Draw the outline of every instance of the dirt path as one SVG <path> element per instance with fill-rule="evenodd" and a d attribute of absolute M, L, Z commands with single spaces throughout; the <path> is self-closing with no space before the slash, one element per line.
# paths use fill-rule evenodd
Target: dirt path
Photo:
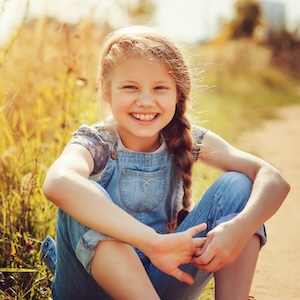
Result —
<path fill-rule="evenodd" d="M 279 110 L 279 119 L 268 121 L 263 124 L 262 128 L 253 132 L 244 134 L 240 141 L 240 147 L 267 160 L 282 172 L 291 185 L 291 191 L 286 200 L 275 216 L 266 223 L 268 236 L 268 242 L 261 252 L 252 288 L 251 294 L 258 300 L 269 300 L 280 299 L 293 300 L 300 299 L 300 106 L 293 106 L 283 108 Z"/>

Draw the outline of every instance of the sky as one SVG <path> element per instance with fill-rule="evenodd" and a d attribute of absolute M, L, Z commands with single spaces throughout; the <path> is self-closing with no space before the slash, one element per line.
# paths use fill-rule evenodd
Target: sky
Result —
<path fill-rule="evenodd" d="M 218 32 L 220 18 L 231 19 L 233 12 L 233 5 L 236 0 L 152 0 L 157 4 L 157 9 L 153 24 L 169 35 L 179 40 L 186 42 L 191 43 L 211 38 Z M 29 16 L 36 17 L 43 15 L 54 17 L 63 22 L 77 23 L 82 18 L 89 16 L 93 17 L 98 24 L 107 19 L 115 26 L 122 26 L 128 24 L 128 20 L 117 7 L 111 4 L 117 0 L 29 0 Z M 27 0 L 0 0 L 0 48 L 4 45 L 17 27 L 21 22 L 24 16 L 26 8 Z M 273 1 L 265 1 L 285 4 L 284 16 L 289 29 L 300 28 L 300 0 L 275 0 Z"/>
<path fill-rule="evenodd" d="M 159 4 L 158 9 L 157 18 L 161 28 L 167 33 L 176 38 L 189 42 L 204 40 L 213 36 L 217 33 L 219 29 L 220 19 L 225 19 L 229 20 L 233 15 L 233 6 L 236 0 L 155 0 L 155 2 Z M 284 16 L 286 23 L 288 29 L 294 29 L 298 26 L 300 29 L 300 0 L 276 0 L 274 1 L 261 1 L 264 2 L 271 2 L 279 4 L 284 4 Z"/>

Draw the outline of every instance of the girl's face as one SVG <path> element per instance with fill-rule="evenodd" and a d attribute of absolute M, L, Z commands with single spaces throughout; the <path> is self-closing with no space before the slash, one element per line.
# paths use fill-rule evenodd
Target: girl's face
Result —
<path fill-rule="evenodd" d="M 138 58 L 129 58 L 118 66 L 115 70 L 111 79 L 111 88 L 110 95 L 106 101 L 110 103 L 112 113 L 117 123 L 117 130 L 124 145 L 128 148 L 137 151 L 146 152 L 156 150 L 160 144 L 159 136 L 160 132 L 172 119 L 174 115 L 177 101 L 177 93 L 175 81 L 164 66 L 156 61 L 151 61 Z"/>

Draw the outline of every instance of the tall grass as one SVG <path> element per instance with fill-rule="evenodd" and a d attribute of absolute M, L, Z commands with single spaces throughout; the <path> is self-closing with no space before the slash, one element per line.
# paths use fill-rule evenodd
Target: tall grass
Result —
<path fill-rule="evenodd" d="M 95 123 L 98 113 L 98 106 L 96 102 L 96 78 L 98 51 L 106 28 L 97 28 L 86 20 L 75 26 L 63 25 L 48 19 L 41 19 L 25 25 L 19 36 L 4 57 L 0 67 L 0 120 L 1 124 L 0 155 L 0 203 L 1 207 L 0 222 L 0 299 L 48 299 L 50 295 L 50 287 L 52 276 L 40 260 L 40 243 L 46 236 L 55 234 L 56 208 L 43 196 L 42 185 L 47 171 L 52 162 L 58 157 L 74 130 L 82 123 Z M 194 89 L 193 94 L 194 103 L 190 115 L 197 123 L 215 131 L 233 143 L 243 131 L 258 126 L 263 119 L 275 116 L 274 107 L 300 101 L 294 91 L 294 79 L 269 66 L 268 50 L 247 42 L 214 46 L 213 45 L 191 49 L 195 56 L 194 64 L 205 70 L 203 77 L 197 78 L 205 89 Z M 201 167 L 195 167 L 195 182 L 194 189 L 195 199 L 199 198 L 206 186 L 217 176 L 217 172 Z M 210 285 L 201 299 L 212 299 L 212 285 Z"/>
<path fill-rule="evenodd" d="M 0 185 L 1 189 L 0 244 L 0 296 L 16 299 L 48 299 L 50 295 L 49 283 L 52 277 L 40 261 L 40 244 L 47 234 L 54 236 L 56 208 L 43 196 L 42 186 L 47 170 L 51 164 L 59 155 L 75 129 L 82 123 L 88 123 L 96 121 L 95 81 L 97 53 L 102 30 L 99 30 L 99 38 L 91 39 L 92 30 L 86 35 L 88 24 L 82 24 L 78 28 L 62 25 L 47 19 L 43 19 L 26 25 L 10 50 L 0 70 L 1 74 L 0 92 L 1 106 L 0 116 L 1 128 L 0 151 L 1 180 Z M 90 54 L 94 59 L 87 59 Z M 88 73 L 93 66 L 93 72 Z"/>

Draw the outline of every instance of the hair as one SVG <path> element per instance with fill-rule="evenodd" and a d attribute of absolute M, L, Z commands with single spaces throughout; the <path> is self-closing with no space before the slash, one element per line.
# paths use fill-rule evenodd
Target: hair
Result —
<path fill-rule="evenodd" d="M 102 97 L 109 97 L 111 80 L 114 70 L 119 64 L 129 57 L 139 57 L 148 60 L 155 60 L 163 64 L 173 77 L 177 88 L 178 99 L 174 116 L 170 123 L 162 130 L 164 136 L 170 153 L 181 177 L 183 182 L 184 195 L 183 196 L 182 205 L 185 210 L 189 210 L 191 206 L 191 185 L 192 167 L 195 159 L 192 153 L 193 142 L 190 131 L 191 127 L 190 123 L 185 114 L 191 88 L 191 76 L 186 62 L 181 51 L 175 43 L 170 39 L 154 29 L 155 28 L 140 26 L 131 26 L 116 31 L 109 35 L 104 42 L 100 64 L 99 79 L 102 83 Z"/>

